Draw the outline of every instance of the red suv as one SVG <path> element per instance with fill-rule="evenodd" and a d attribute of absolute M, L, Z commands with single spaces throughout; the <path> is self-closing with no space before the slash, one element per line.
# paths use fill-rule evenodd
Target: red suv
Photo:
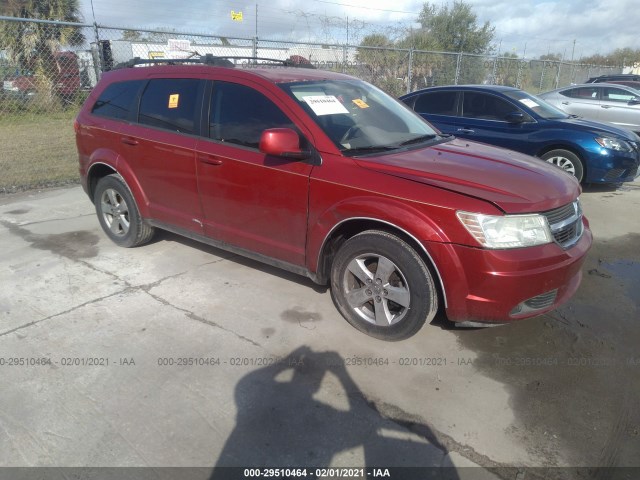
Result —
<path fill-rule="evenodd" d="M 558 168 L 522 154 L 443 135 L 402 104 L 371 85 L 350 76 L 311 69 L 269 65 L 232 66 L 231 62 L 208 58 L 198 65 L 177 64 L 120 69 L 105 73 L 79 113 L 75 124 L 82 185 L 94 203 L 103 230 L 116 243 L 127 248 L 148 242 L 158 227 L 310 277 L 319 284 L 329 283 L 336 308 L 355 328 L 383 340 L 398 340 L 413 335 L 442 308 L 450 321 L 466 324 L 501 323 L 542 314 L 565 302 L 577 289 L 581 279 L 581 266 L 593 240 L 579 203 L 580 186 L 574 178 Z"/>

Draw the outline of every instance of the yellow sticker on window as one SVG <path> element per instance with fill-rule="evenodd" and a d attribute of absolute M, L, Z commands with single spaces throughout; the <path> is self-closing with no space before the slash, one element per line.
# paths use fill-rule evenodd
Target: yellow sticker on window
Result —
<path fill-rule="evenodd" d="M 179 102 L 179 94 L 171 94 L 169 97 L 168 108 L 178 108 Z"/>
<path fill-rule="evenodd" d="M 369 105 L 362 100 L 360 99 L 355 99 L 351 101 L 360 108 L 364 109 L 365 108 L 369 108 Z"/>

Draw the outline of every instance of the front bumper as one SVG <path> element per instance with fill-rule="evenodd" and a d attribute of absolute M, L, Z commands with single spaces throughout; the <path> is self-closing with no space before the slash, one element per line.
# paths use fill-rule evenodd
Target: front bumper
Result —
<path fill-rule="evenodd" d="M 588 183 L 616 183 L 633 181 L 640 173 L 640 150 L 635 150 L 632 152 L 619 152 L 604 148 L 600 148 L 588 152 L 587 165 L 586 164 L 587 173 L 585 181 Z"/>
<path fill-rule="evenodd" d="M 430 252 L 439 269 L 445 291 L 447 317 L 453 322 L 473 321 L 493 323 L 504 323 L 539 315 L 554 309 L 569 299 L 579 287 L 582 275 L 581 269 L 592 242 L 592 235 L 584 218 L 584 231 L 579 241 L 566 251 L 555 243 L 522 249 L 492 250 L 449 244 L 429 244 Z"/>

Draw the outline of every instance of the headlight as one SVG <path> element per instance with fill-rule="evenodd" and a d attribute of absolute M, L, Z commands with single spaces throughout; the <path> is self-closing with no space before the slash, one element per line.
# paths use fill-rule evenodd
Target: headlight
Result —
<path fill-rule="evenodd" d="M 538 214 L 516 215 L 497 216 L 458 211 L 457 216 L 464 226 L 474 238 L 484 247 L 492 249 L 502 249 L 526 247 L 544 244 L 552 242 L 552 237 L 547 220 L 544 216 Z"/>
<path fill-rule="evenodd" d="M 596 137 L 595 139 L 598 144 L 605 148 L 606 148 L 618 151 L 628 152 L 632 152 L 633 150 L 632 146 L 627 142 L 623 140 L 615 138 L 609 137 Z"/>

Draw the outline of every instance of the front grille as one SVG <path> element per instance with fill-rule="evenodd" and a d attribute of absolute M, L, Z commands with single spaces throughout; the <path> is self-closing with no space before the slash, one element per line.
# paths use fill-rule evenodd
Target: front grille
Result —
<path fill-rule="evenodd" d="M 547 218 L 550 225 L 556 224 L 568 219 L 575 215 L 575 208 L 573 202 L 562 207 L 549 211 L 543 213 Z"/>
<path fill-rule="evenodd" d="M 579 201 L 576 201 L 561 207 L 541 213 L 546 217 L 550 227 L 551 232 L 556 243 L 564 248 L 568 248 L 576 243 L 582 235 L 583 231 L 582 212 Z"/>

